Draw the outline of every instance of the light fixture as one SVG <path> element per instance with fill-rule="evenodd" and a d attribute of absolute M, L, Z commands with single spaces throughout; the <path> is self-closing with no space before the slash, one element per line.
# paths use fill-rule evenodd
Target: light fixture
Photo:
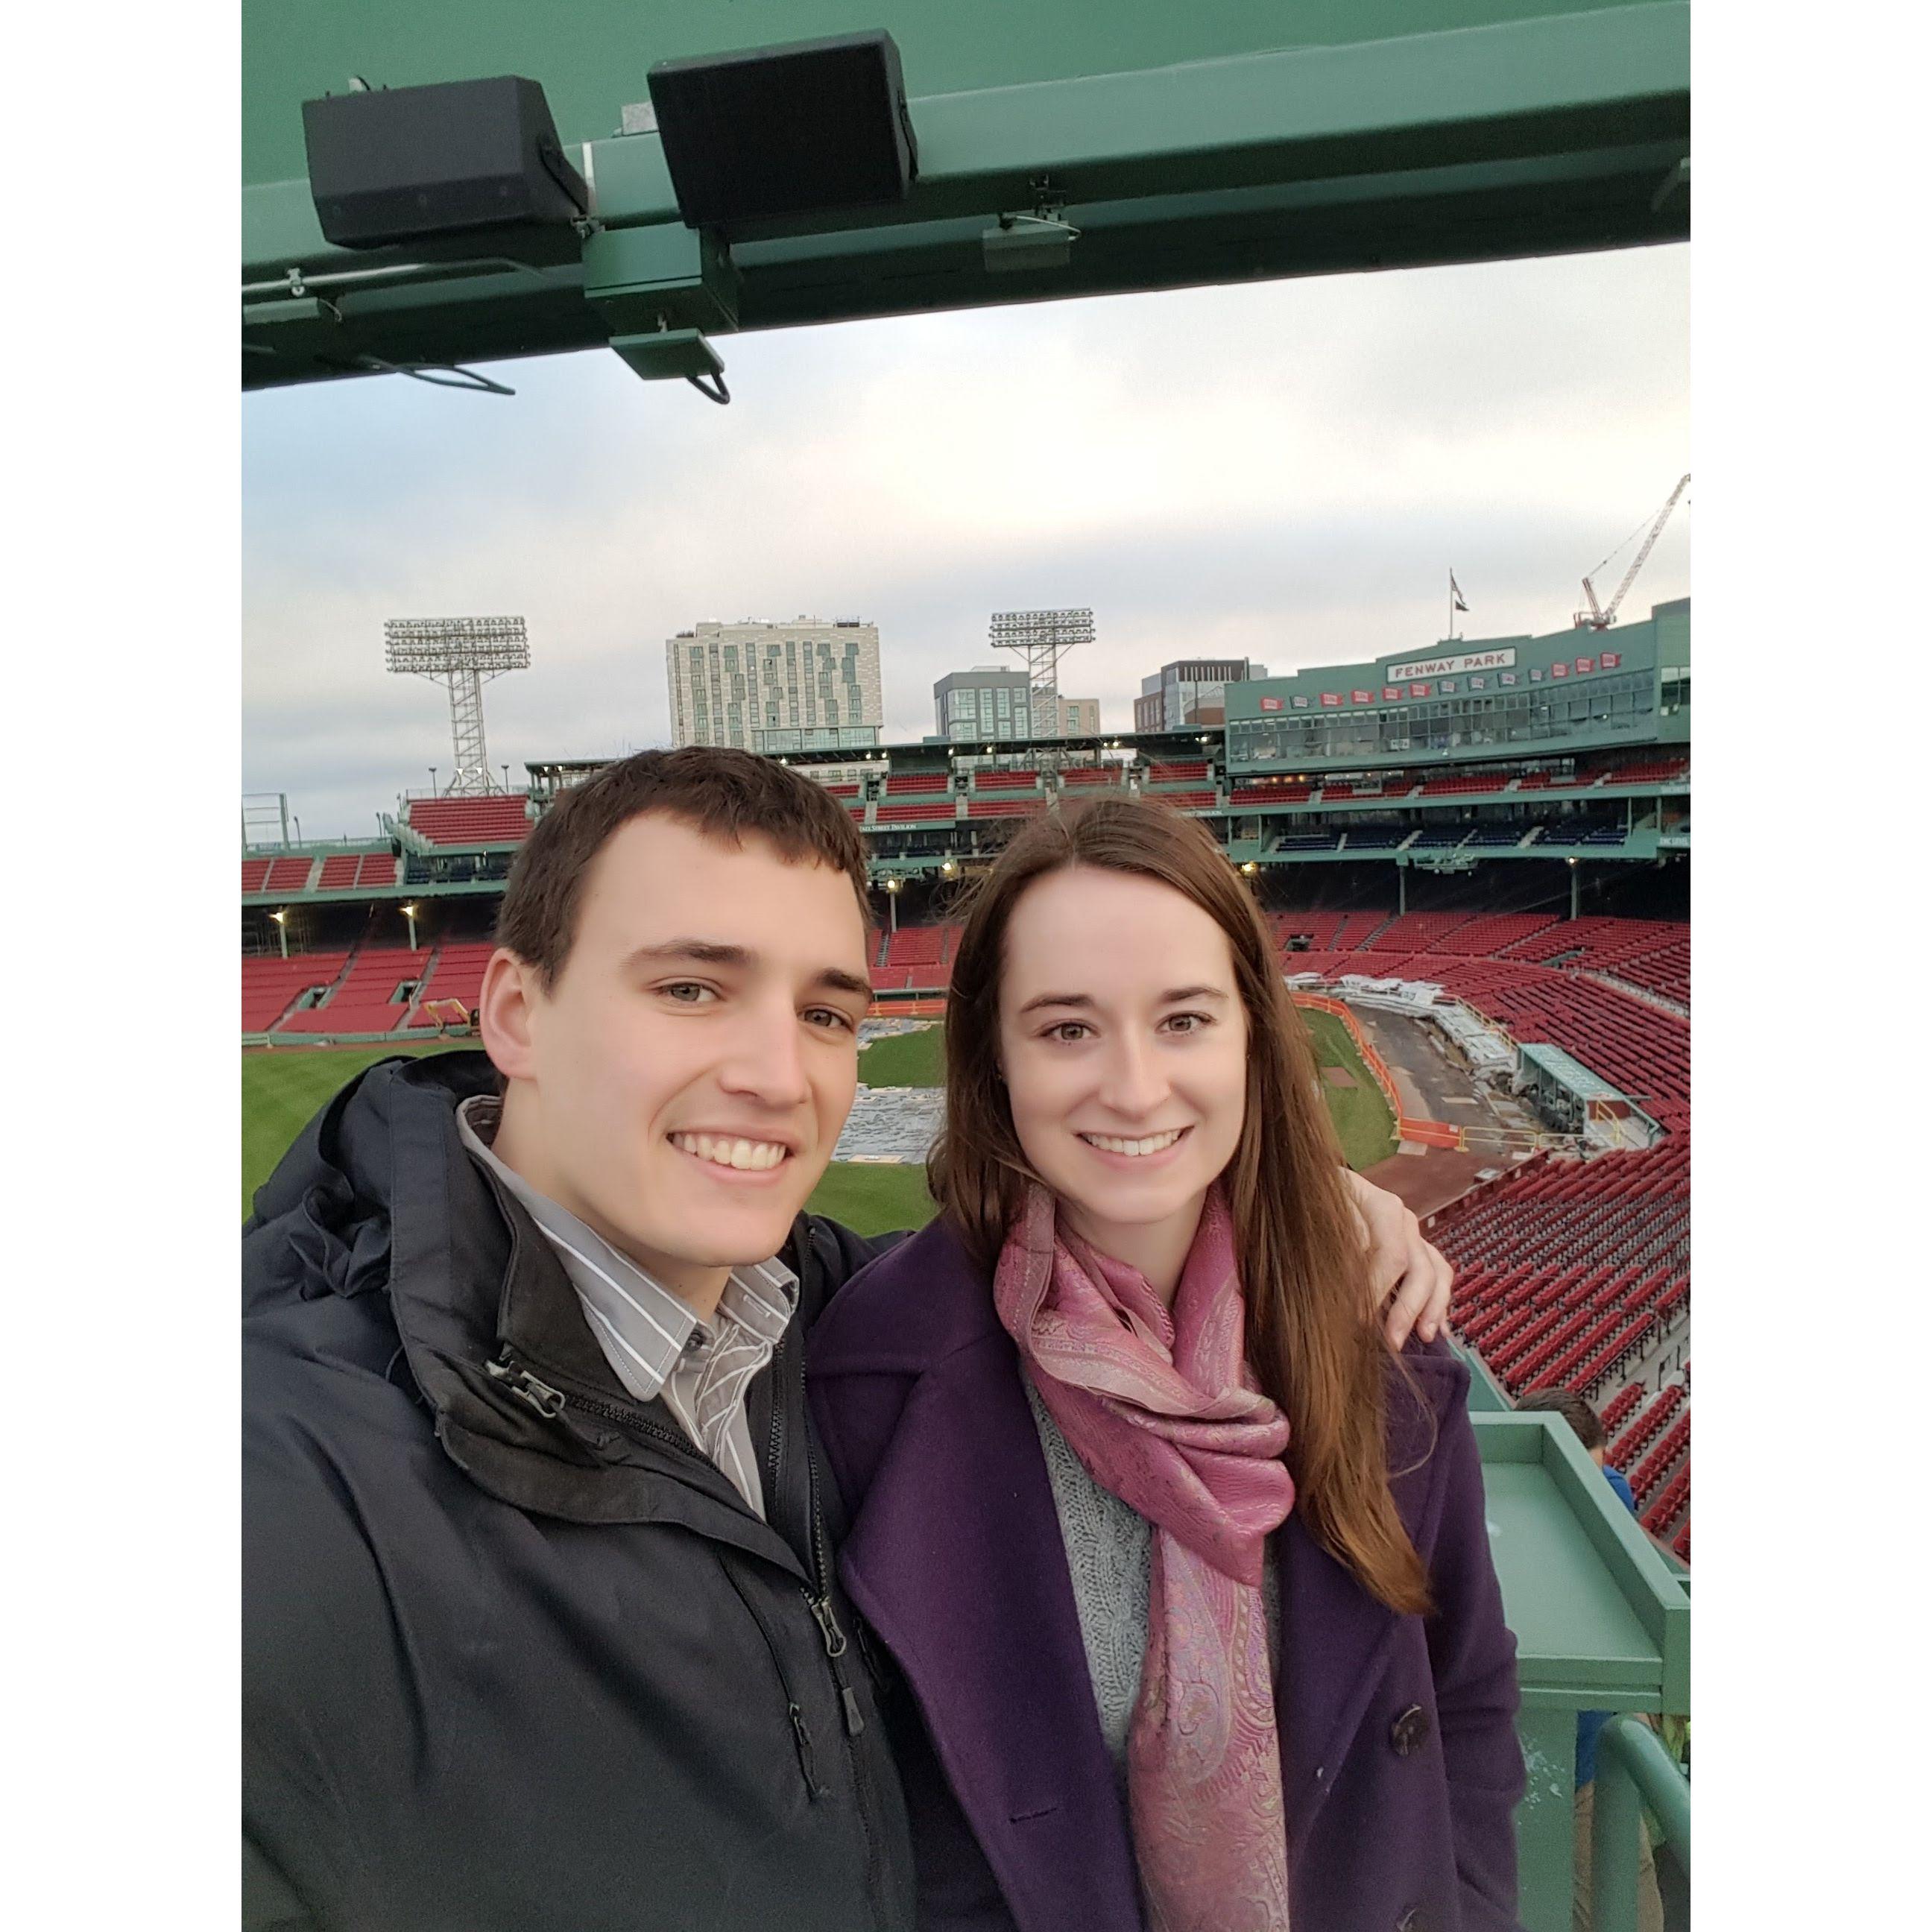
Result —
<path fill-rule="evenodd" d="M 285 924 L 289 914 L 286 910 L 278 910 L 271 913 L 270 916 L 273 920 L 279 924 Z"/>
<path fill-rule="evenodd" d="M 1252 876 L 1256 874 L 1258 868 L 1256 862 L 1252 860 L 1242 862 L 1240 868 L 1241 872 L 1246 875 Z"/>
<path fill-rule="evenodd" d="M 402 915 L 406 918 L 414 918 L 418 909 L 416 904 L 411 904 L 398 908 Z"/>

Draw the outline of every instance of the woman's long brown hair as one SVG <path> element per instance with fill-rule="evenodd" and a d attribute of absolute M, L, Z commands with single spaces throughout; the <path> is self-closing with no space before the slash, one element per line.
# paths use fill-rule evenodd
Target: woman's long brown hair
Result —
<path fill-rule="evenodd" d="M 945 1027 L 947 1077 L 944 1127 L 928 1166 L 932 1193 L 989 1271 L 1032 1180 L 998 1073 L 999 988 L 1006 932 L 1015 904 L 1040 878 L 1076 866 L 1142 875 L 1171 887 L 1210 915 L 1226 935 L 1250 1029 L 1245 1119 L 1234 1156 L 1224 1174 L 1246 1299 L 1247 1352 L 1259 1384 L 1288 1417 L 1298 1509 L 1311 1534 L 1376 1596 L 1400 1612 L 1421 1613 L 1430 1606 L 1426 1574 L 1390 1494 L 1384 1402 L 1390 1367 L 1371 1311 L 1367 1260 L 1305 1024 L 1286 992 L 1274 948 L 1245 884 L 1204 826 L 1154 800 L 1127 796 L 1090 800 L 1028 824 L 1004 850 L 973 892 L 953 968 Z"/>

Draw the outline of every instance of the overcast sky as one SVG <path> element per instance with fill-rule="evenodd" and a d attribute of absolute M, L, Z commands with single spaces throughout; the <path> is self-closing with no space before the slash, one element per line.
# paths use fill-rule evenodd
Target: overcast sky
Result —
<path fill-rule="evenodd" d="M 703 618 L 860 616 L 880 626 L 887 741 L 932 730 L 932 683 L 946 671 L 991 660 L 986 620 L 994 609 L 1091 604 L 1098 640 L 1063 662 L 1063 691 L 1100 699 L 1103 727 L 1127 729 L 1140 676 L 1176 655 L 1248 655 L 1280 670 L 1428 650 L 1444 636 L 1451 566 L 1468 599 L 1467 637 L 1551 632 L 1569 622 L 1582 574 L 1656 510 L 1689 464 L 1689 250 L 1688 247 L 1108 298 L 728 338 L 720 343 L 734 400 L 719 409 L 681 383 L 644 383 L 603 351 L 492 366 L 514 398 L 465 394 L 389 376 L 252 394 L 244 399 L 244 788 L 286 793 L 309 837 L 374 832 L 375 814 L 451 763 L 446 700 L 436 686 L 383 671 L 381 624 L 390 616 L 524 615 L 533 665 L 488 688 L 491 763 L 610 754 L 668 741 L 664 640 Z M 1628 617 L 1690 590 L 1690 516 L 1681 504 L 1624 607 Z"/>

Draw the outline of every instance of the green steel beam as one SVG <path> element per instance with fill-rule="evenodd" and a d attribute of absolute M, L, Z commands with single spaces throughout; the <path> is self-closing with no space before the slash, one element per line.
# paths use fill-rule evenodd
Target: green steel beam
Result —
<path fill-rule="evenodd" d="M 590 140 L 573 155 L 595 189 L 596 233 L 550 232 L 502 242 L 511 253 L 478 256 L 474 242 L 350 253 L 323 243 L 304 178 L 260 179 L 243 190 L 243 385 L 262 387 L 400 366 L 465 364 L 597 346 L 649 322 L 654 287 L 670 327 L 687 326 L 694 308 L 716 333 L 748 329 L 1259 278 L 1496 259 L 1679 240 L 1689 232 L 1688 188 L 1676 185 L 1689 146 L 1689 8 L 1672 0 L 1459 27 L 1344 45 L 1300 45 L 1125 72 L 1066 75 L 914 98 L 920 172 L 909 200 L 895 208 L 733 234 L 724 283 L 694 270 L 688 284 L 600 265 L 620 233 L 658 260 L 690 252 L 654 134 Z M 1081 232 L 1064 266 L 988 272 L 980 237 L 1000 213 L 1030 208 L 1044 196 Z M 920 69 L 908 46 L 908 85 L 917 93 Z M 1282 29 L 1304 9 L 1273 8 Z M 287 164 L 286 141 L 258 142 Z"/>

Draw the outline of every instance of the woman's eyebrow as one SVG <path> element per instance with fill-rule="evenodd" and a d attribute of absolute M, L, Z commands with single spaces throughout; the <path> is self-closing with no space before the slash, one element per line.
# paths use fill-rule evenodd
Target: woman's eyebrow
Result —
<path fill-rule="evenodd" d="M 1077 994 L 1046 993 L 1038 995 L 1025 1003 L 1018 1010 L 1022 1016 L 1039 1009 L 1050 1006 L 1065 1006 L 1081 1009 L 1092 1009 L 1096 1004 L 1090 996 Z"/>
<path fill-rule="evenodd" d="M 1090 996 L 1078 994 L 1044 993 L 1032 998 L 1018 1010 L 1022 1016 L 1041 1008 L 1054 1006 L 1091 1010 L 1096 1004 Z M 1206 999 L 1226 1002 L 1230 996 L 1222 989 L 1204 985 L 1171 989 L 1160 994 L 1156 1004 L 1167 1005 L 1192 1000 Z"/>

